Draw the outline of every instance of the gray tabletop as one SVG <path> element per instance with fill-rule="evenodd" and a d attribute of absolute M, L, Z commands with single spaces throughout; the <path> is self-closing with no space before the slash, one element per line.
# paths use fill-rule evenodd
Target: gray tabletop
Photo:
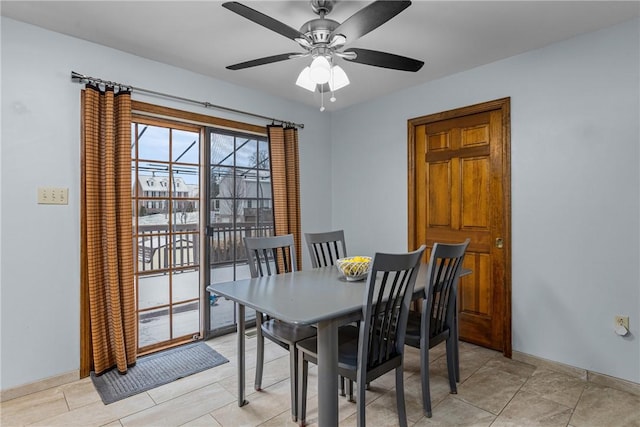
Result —
<path fill-rule="evenodd" d="M 209 285 L 207 290 L 269 315 L 290 323 L 299 324 L 311 324 L 345 315 L 361 309 L 363 302 L 366 281 L 349 282 L 342 278 L 336 267 L 325 267 L 316 269 L 235 281 Z M 422 264 L 415 287 L 416 297 L 423 291 L 426 280 L 427 264 Z M 469 274 L 470 270 L 465 270 L 462 275 Z"/>
<path fill-rule="evenodd" d="M 328 319 L 338 317 L 360 310 L 362 305 L 366 281 L 349 282 L 340 277 L 338 270 L 333 267 L 326 267 L 312 270 L 308 270 L 251 279 L 246 279 L 207 286 L 207 290 L 235 301 L 246 306 L 290 323 L 299 324 L 313 324 Z"/>

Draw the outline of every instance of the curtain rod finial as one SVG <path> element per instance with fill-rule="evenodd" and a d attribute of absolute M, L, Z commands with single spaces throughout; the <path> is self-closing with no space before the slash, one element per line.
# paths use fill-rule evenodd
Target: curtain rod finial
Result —
<path fill-rule="evenodd" d="M 83 75 L 74 71 L 71 71 L 71 78 L 74 79 L 80 79 L 78 80 L 86 79 L 86 76 Z"/>

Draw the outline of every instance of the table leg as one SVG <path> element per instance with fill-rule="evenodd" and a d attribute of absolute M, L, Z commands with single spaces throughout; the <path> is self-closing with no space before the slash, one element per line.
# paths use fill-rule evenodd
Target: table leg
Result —
<path fill-rule="evenodd" d="M 318 425 L 321 427 L 334 427 L 338 425 L 338 343 L 337 322 L 330 320 L 322 322 L 319 322 L 317 328 L 318 352 Z"/>
<path fill-rule="evenodd" d="M 238 373 L 238 406 L 243 406 L 249 402 L 245 400 L 244 388 L 245 386 L 245 313 L 245 306 L 236 302 L 237 324 L 237 343 Z"/>

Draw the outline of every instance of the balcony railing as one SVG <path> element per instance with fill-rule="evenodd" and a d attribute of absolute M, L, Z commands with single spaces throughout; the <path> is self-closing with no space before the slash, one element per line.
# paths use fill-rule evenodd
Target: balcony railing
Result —
<path fill-rule="evenodd" d="M 169 233 L 168 225 L 142 225 L 138 227 L 137 251 L 138 261 L 138 271 L 146 272 L 171 268 L 187 269 L 198 266 L 200 262 L 199 230 L 197 224 L 179 224 L 174 226 L 173 233 Z M 242 223 L 215 223 L 207 228 L 208 242 L 210 250 L 209 267 L 228 265 L 237 262 L 246 262 L 247 256 L 243 237 L 264 237 L 273 235 L 273 223 L 268 223 L 257 225 L 253 222 L 244 222 Z"/>

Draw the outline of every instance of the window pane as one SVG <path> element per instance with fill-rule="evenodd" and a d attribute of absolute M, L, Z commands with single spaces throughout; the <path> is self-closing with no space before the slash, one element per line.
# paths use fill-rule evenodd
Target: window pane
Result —
<path fill-rule="evenodd" d="M 211 167 L 211 174 L 210 178 L 211 182 L 210 189 L 210 197 L 213 198 L 220 197 L 221 193 L 220 189 L 223 181 L 225 181 L 225 187 L 229 186 L 228 182 L 233 176 L 233 168 L 221 166 Z M 229 193 L 228 191 L 224 192 L 228 195 Z"/>
<path fill-rule="evenodd" d="M 194 273 L 193 271 L 187 271 L 185 272 L 177 273 L 173 275 L 172 290 L 172 303 L 179 303 L 191 300 L 197 300 L 199 296 L 199 280 L 198 273 Z"/>
<path fill-rule="evenodd" d="M 179 174 L 173 173 L 171 183 L 171 190 L 173 198 L 185 198 L 190 197 L 191 188 L 187 184 L 184 178 L 184 175 L 180 176 Z"/>
<path fill-rule="evenodd" d="M 171 339 L 170 338 L 170 334 L 168 309 L 167 307 L 139 313 L 138 338 L 138 347 L 140 348 Z"/>
<path fill-rule="evenodd" d="M 210 329 L 214 330 L 217 329 L 233 325 L 235 321 L 235 305 L 233 301 L 225 299 L 221 297 L 210 296 L 210 303 L 211 307 L 210 316 Z M 255 310 L 246 310 L 246 313 L 251 312 L 255 314 Z"/>
<path fill-rule="evenodd" d="M 161 230 L 168 231 L 169 217 L 169 203 L 168 199 L 148 199 L 138 201 L 139 208 L 138 206 L 138 212 L 143 214 L 138 217 L 138 223 L 139 227 L 146 226 L 156 226 L 153 230 L 157 231 Z M 150 231 L 143 227 L 141 231 Z"/>
<path fill-rule="evenodd" d="M 143 159 L 150 160 L 169 161 L 169 130 L 170 129 L 146 125 L 138 125 L 138 158 Z"/>
<path fill-rule="evenodd" d="M 138 259 L 138 271 L 142 272 L 156 270 L 166 268 L 168 263 L 167 253 L 168 243 L 168 228 L 166 225 L 162 226 L 150 225 L 138 225 L 137 247 Z"/>
<path fill-rule="evenodd" d="M 263 140 L 259 142 L 259 148 L 258 157 L 259 161 L 258 164 L 258 168 L 268 170 L 270 169 L 269 146 L 267 141 Z"/>
<path fill-rule="evenodd" d="M 211 136 L 211 165 L 234 165 L 234 137 L 227 135 L 212 133 Z"/>
<path fill-rule="evenodd" d="M 174 162 L 199 164 L 199 134 L 195 132 L 184 131 L 180 130 L 172 130 L 172 161 Z"/>
<path fill-rule="evenodd" d="M 236 142 L 237 149 L 236 158 L 236 167 L 256 167 L 257 163 L 259 162 L 257 148 L 257 141 L 253 139 L 238 138 Z"/>
<path fill-rule="evenodd" d="M 178 337 L 197 334 L 199 330 L 199 303 L 196 301 L 188 303 L 173 306 L 173 337 Z"/>
<path fill-rule="evenodd" d="M 182 200 L 173 202 L 172 218 L 173 224 L 177 226 L 177 231 L 197 231 L 199 222 L 199 202 L 193 198 L 189 200 Z"/>
<path fill-rule="evenodd" d="M 164 305 L 169 303 L 169 279 L 168 275 L 154 275 L 152 276 L 143 276 L 139 277 L 138 286 L 138 306 L 139 310 L 157 306 Z"/>
<path fill-rule="evenodd" d="M 171 243 L 172 268 L 183 267 L 187 267 L 195 265 L 198 263 L 198 240 L 199 234 L 197 233 L 184 232 L 174 234 Z M 190 224 L 186 225 L 183 225 L 176 227 L 180 230 L 193 230 L 197 229 Z"/>
<path fill-rule="evenodd" d="M 189 197 L 197 198 L 199 195 L 199 187 L 200 171 L 199 167 L 195 166 L 183 165 L 173 165 L 172 169 L 173 175 L 176 179 L 180 178 L 181 182 L 187 186 L 188 196 Z"/>
<path fill-rule="evenodd" d="M 260 189 L 259 196 L 261 198 L 272 199 L 271 186 L 271 176 L 270 171 L 260 171 L 258 175 L 260 182 L 259 191 Z"/>

